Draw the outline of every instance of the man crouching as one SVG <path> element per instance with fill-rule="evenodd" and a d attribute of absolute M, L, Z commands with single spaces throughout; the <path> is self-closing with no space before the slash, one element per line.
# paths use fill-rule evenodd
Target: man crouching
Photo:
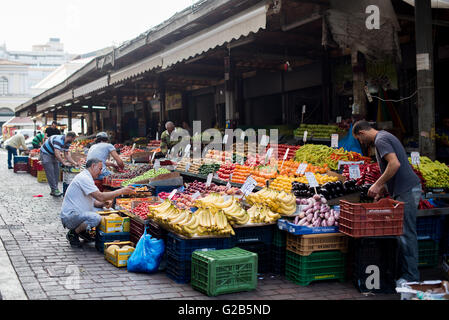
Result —
<path fill-rule="evenodd" d="M 102 172 L 103 164 L 101 160 L 95 158 L 87 161 L 86 165 L 86 169 L 77 175 L 70 184 L 66 192 L 62 206 L 61 215 L 61 220 L 64 227 L 70 229 L 66 237 L 72 246 L 82 246 L 79 237 L 86 239 L 90 238 L 88 232 L 93 228 L 98 226 L 101 222 L 101 216 L 96 213 L 96 208 L 110 207 L 113 199 L 121 195 L 125 195 L 134 193 L 133 189 L 128 187 L 109 192 L 100 192 L 95 184 L 94 179 L 98 177 Z"/>

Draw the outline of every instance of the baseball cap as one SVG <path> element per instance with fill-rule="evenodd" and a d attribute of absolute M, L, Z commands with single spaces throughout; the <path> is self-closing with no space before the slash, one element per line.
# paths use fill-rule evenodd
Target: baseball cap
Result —
<path fill-rule="evenodd" d="M 108 134 L 105 132 L 101 132 L 97 134 L 96 137 L 97 138 L 108 138 Z"/>

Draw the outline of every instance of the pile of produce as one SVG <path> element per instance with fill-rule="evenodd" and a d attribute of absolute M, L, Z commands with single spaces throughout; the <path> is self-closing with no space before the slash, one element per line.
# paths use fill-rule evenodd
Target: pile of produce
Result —
<path fill-rule="evenodd" d="M 247 178 L 250 174 L 251 168 L 247 166 L 238 164 L 236 164 L 232 175 L 232 182 L 237 183 L 243 184 Z"/>
<path fill-rule="evenodd" d="M 139 182 L 143 180 L 151 179 L 157 177 L 158 175 L 170 173 L 170 171 L 164 168 L 159 168 L 157 171 L 153 169 L 150 170 L 141 175 L 140 175 L 129 180 L 123 182 L 122 185 L 123 186 L 127 186 L 127 185 Z"/>
<path fill-rule="evenodd" d="M 240 205 L 237 199 L 233 197 L 225 201 L 221 195 L 215 193 L 211 193 L 205 197 L 197 199 L 194 204 L 197 208 L 206 210 L 211 209 L 214 211 L 222 211 L 225 215 L 228 221 L 233 224 L 242 225 L 246 224 L 250 219 L 248 214 Z"/>
<path fill-rule="evenodd" d="M 192 195 L 197 192 L 201 194 L 217 193 L 231 195 L 237 195 L 241 194 L 241 193 L 240 189 L 234 187 L 227 189 L 226 186 L 219 186 L 213 183 L 208 187 L 207 188 L 206 183 L 199 181 L 195 180 L 195 181 L 189 184 L 184 192 L 184 193 L 188 195 Z"/>
<path fill-rule="evenodd" d="M 280 175 L 270 184 L 270 187 L 276 190 L 288 192 L 292 192 L 292 187 L 297 184 L 309 184 L 305 176 L 299 177 L 284 176 Z M 329 182 L 334 182 L 339 181 L 337 177 L 319 174 L 314 174 L 315 177 L 319 185 L 323 185 Z"/>
<path fill-rule="evenodd" d="M 248 154 L 247 158 L 244 164 L 251 167 L 257 166 L 262 164 L 265 163 L 265 157 L 260 155 L 257 153 L 255 154 Z"/>
<path fill-rule="evenodd" d="M 267 205 L 261 204 L 254 204 L 252 207 L 247 210 L 250 220 L 251 223 L 271 223 L 275 222 L 282 217 L 281 216 L 281 215 L 272 211 Z"/>
<path fill-rule="evenodd" d="M 120 172 L 114 173 L 108 176 L 108 178 L 113 179 L 131 179 L 137 176 L 139 176 L 150 170 L 153 167 L 150 165 L 144 165 L 140 166 L 134 165 L 129 165 L 127 164 L 122 172 Z"/>
<path fill-rule="evenodd" d="M 423 210 L 435 208 L 436 207 L 429 202 L 429 201 L 421 199 L 419 203 L 418 209 L 421 210 Z"/>
<path fill-rule="evenodd" d="M 282 215 L 289 215 L 293 214 L 296 210 L 296 200 L 295 196 L 291 193 L 287 193 L 283 191 L 280 192 L 276 190 L 269 188 L 264 188 L 257 192 L 249 194 L 246 198 L 247 202 L 251 205 L 259 204 L 268 206 L 271 210 Z"/>
<path fill-rule="evenodd" d="M 356 184 L 359 185 L 369 184 L 373 184 L 380 178 L 381 174 L 381 172 L 378 163 L 374 163 L 370 164 L 363 164 L 359 165 L 360 171 L 360 178 L 358 179 Z M 345 165 L 344 167 L 343 174 L 349 181 L 350 178 L 349 169 L 349 165 Z"/>
<path fill-rule="evenodd" d="M 198 173 L 200 175 L 207 175 L 211 173 L 214 173 L 219 170 L 220 166 L 220 164 L 204 164 L 200 166 Z"/>
<path fill-rule="evenodd" d="M 208 150 L 208 151 L 205 156 L 206 159 L 211 159 L 216 161 L 213 162 L 217 163 L 216 162 L 232 161 L 232 153 L 226 151 L 216 150 Z"/>
<path fill-rule="evenodd" d="M 333 125 L 313 124 L 301 124 L 300 127 L 294 130 L 294 135 L 297 137 L 302 138 L 304 134 L 304 130 L 308 132 L 308 137 L 318 138 L 323 139 L 330 139 L 332 134 L 338 133 L 338 129 L 339 129 L 337 125 Z"/>
<path fill-rule="evenodd" d="M 121 150 L 120 155 L 122 155 L 126 157 L 129 157 L 135 153 L 141 152 L 145 152 L 145 150 L 137 148 L 136 147 L 133 151 L 131 146 L 124 146 Z"/>
<path fill-rule="evenodd" d="M 302 174 L 297 174 L 296 172 L 300 164 L 300 163 L 295 161 L 289 160 L 291 161 L 284 161 L 284 163 L 282 166 L 282 161 L 278 161 L 279 174 L 281 175 L 302 176 L 304 175 Z M 315 166 L 309 163 L 304 171 L 307 172 L 319 173 L 324 174 L 329 171 L 329 168 L 327 164 L 325 164 L 322 166 Z"/>
<path fill-rule="evenodd" d="M 217 172 L 218 178 L 225 181 L 228 181 L 235 168 L 236 164 L 230 163 L 225 163 L 223 164 L 222 164 Z"/>
<path fill-rule="evenodd" d="M 149 145 L 147 145 L 150 150 L 157 148 L 159 148 L 161 144 L 161 140 L 152 140 L 147 144 Z"/>
<path fill-rule="evenodd" d="M 158 195 L 159 198 L 163 200 L 167 199 L 169 197 L 170 193 L 171 192 L 159 192 Z M 177 193 L 172 197 L 171 201 L 175 201 L 181 196 L 179 195 L 181 194 Z"/>
<path fill-rule="evenodd" d="M 120 207 L 129 211 L 131 211 L 132 202 L 134 201 L 147 202 L 147 205 L 151 200 L 151 198 L 117 198 L 116 201 L 116 205 Z"/>
<path fill-rule="evenodd" d="M 432 188 L 449 188 L 449 167 L 443 163 L 437 161 L 433 161 L 427 157 L 422 156 L 420 159 L 420 166 L 414 165 L 413 167 L 421 173 L 426 183 L 426 186 Z M 409 158 L 409 162 L 411 163 L 411 158 Z"/>
<path fill-rule="evenodd" d="M 190 164 L 190 158 L 187 158 L 185 157 L 183 158 L 177 163 L 176 170 L 181 172 L 185 172 L 186 167 L 189 162 Z"/>
<path fill-rule="evenodd" d="M 359 191 L 359 189 L 356 185 L 356 180 L 343 182 L 339 181 L 332 182 L 328 182 L 321 186 L 320 188 L 316 188 L 316 193 L 321 195 L 328 200 L 336 198 Z M 311 197 L 315 194 L 315 189 L 305 184 L 296 181 L 292 183 L 292 191 L 296 197 L 300 198 L 304 198 Z"/>
<path fill-rule="evenodd" d="M 132 212 L 133 213 L 143 219 L 147 219 L 149 214 L 148 203 L 146 202 L 142 202 L 138 204 L 138 206 L 131 210 Z"/>
<path fill-rule="evenodd" d="M 123 144 L 114 144 L 114 148 L 117 150 L 121 150 L 124 146 Z"/>
<path fill-rule="evenodd" d="M 319 195 L 314 195 L 312 198 L 306 199 L 301 200 L 301 205 L 307 205 L 294 220 L 294 224 L 301 226 L 312 227 L 319 227 L 338 226 L 339 212 L 334 210 L 329 207 L 325 198 Z"/>
<path fill-rule="evenodd" d="M 190 173 L 197 174 L 199 173 L 199 169 L 201 166 L 201 160 L 195 159 L 194 159 L 191 164 L 188 171 Z"/>
<path fill-rule="evenodd" d="M 426 183 L 426 182 L 420 171 L 416 168 L 412 166 L 412 168 L 414 172 L 419 178 L 421 182 L 422 189 L 425 190 L 427 186 Z"/>
<path fill-rule="evenodd" d="M 278 144 L 277 147 L 278 151 L 277 158 L 281 160 L 282 160 L 288 148 L 289 150 L 286 161 L 294 158 L 296 151 L 297 150 L 301 147 L 300 146 L 296 146 L 284 144 Z M 268 144 L 267 149 L 276 147 L 276 145 L 269 145 Z"/>

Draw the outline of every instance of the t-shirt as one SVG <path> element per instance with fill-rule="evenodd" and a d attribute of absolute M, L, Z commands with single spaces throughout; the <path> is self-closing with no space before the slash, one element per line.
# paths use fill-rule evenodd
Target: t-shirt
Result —
<path fill-rule="evenodd" d="M 28 148 L 26 145 L 24 135 L 20 133 L 18 133 L 5 141 L 5 146 L 9 146 L 18 149 L 21 147 L 23 147 L 23 149 L 27 150 Z"/>
<path fill-rule="evenodd" d="M 87 161 L 91 159 L 96 158 L 102 161 L 103 163 L 103 168 L 102 170 L 103 174 L 106 170 L 107 172 L 106 166 L 106 162 L 110 156 L 110 152 L 114 151 L 116 150 L 114 146 L 112 144 L 108 143 L 101 142 L 94 145 L 89 149 L 86 160 Z"/>
<path fill-rule="evenodd" d="M 384 158 L 388 153 L 395 153 L 401 165 L 396 173 L 387 183 L 388 192 L 394 196 L 397 196 L 412 189 L 414 187 L 420 184 L 420 180 L 413 170 L 410 164 L 404 148 L 399 140 L 395 136 L 388 132 L 382 130 L 378 132 L 375 138 L 376 156 L 378 162 L 382 173 L 385 171 L 388 163 Z"/>
<path fill-rule="evenodd" d="M 53 129 L 52 127 L 48 127 L 45 131 L 45 134 L 46 132 L 48 138 L 54 135 L 60 135 L 61 133 L 59 129 L 55 128 Z"/>
<path fill-rule="evenodd" d="M 44 134 L 40 133 L 38 134 L 33 138 L 32 143 L 32 144 L 37 145 L 38 145 L 42 142 L 44 138 Z"/>
<path fill-rule="evenodd" d="M 55 135 L 46 140 L 41 149 L 42 153 L 50 155 L 54 155 L 54 149 L 56 149 L 60 151 L 68 151 L 70 147 L 70 143 L 66 143 L 65 140 L 65 135 Z"/>
<path fill-rule="evenodd" d="M 93 178 L 88 170 L 84 170 L 75 177 L 70 184 L 66 192 L 63 202 L 61 212 L 62 210 L 62 214 L 68 214 L 72 212 L 75 212 L 79 213 L 96 211 L 94 206 L 95 200 L 90 194 L 99 191 L 97 187 L 94 182 Z"/>

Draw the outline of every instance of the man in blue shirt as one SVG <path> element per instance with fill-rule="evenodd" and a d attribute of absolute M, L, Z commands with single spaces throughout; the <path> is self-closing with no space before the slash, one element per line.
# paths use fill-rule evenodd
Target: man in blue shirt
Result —
<path fill-rule="evenodd" d="M 54 135 L 45 141 L 40 150 L 41 159 L 51 191 L 50 195 L 57 197 L 62 195 L 58 188 L 59 174 L 59 162 L 68 166 L 72 165 L 77 166 L 78 164 L 73 160 L 69 151 L 70 144 L 74 141 L 77 135 L 73 132 L 70 132 L 65 135 Z M 63 152 L 66 160 L 61 157 Z"/>

